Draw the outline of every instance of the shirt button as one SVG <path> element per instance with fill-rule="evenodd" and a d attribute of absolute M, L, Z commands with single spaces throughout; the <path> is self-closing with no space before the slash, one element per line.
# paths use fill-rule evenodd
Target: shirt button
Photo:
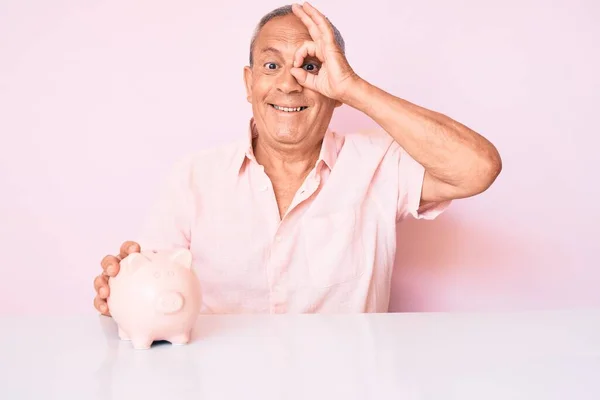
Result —
<path fill-rule="evenodd" d="M 275 237 L 275 241 L 278 243 L 280 243 L 282 241 L 282 237 L 278 235 Z"/>
<path fill-rule="evenodd" d="M 267 186 L 269 185 L 264 185 L 266 186 L 262 186 L 260 189 L 260 191 L 265 192 L 263 191 L 267 191 L 269 187 Z"/>

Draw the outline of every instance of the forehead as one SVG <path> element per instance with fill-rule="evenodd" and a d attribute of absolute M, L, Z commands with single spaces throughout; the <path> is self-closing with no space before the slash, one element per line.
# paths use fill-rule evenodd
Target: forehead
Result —
<path fill-rule="evenodd" d="M 285 47 L 289 46 L 296 47 L 304 41 L 312 39 L 306 27 L 299 18 L 292 14 L 275 18 L 266 23 L 260 31 L 256 40 L 256 48 L 259 52 L 263 47 L 273 47 L 285 52 Z"/>

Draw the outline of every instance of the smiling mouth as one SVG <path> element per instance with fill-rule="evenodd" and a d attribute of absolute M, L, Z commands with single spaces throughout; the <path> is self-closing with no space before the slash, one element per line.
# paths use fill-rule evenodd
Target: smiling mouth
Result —
<path fill-rule="evenodd" d="M 293 107 L 292 108 L 288 107 L 283 107 L 269 103 L 270 106 L 279 111 L 285 112 L 289 112 L 291 113 L 296 112 L 300 112 L 308 108 L 307 106 Z"/>

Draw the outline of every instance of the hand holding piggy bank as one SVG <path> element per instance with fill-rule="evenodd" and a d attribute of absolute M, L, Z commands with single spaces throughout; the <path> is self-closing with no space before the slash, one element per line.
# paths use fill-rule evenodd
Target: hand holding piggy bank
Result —
<path fill-rule="evenodd" d="M 175 345 L 189 343 L 191 332 L 200 311 L 201 301 L 200 284 L 192 268 L 192 253 L 185 248 L 171 251 L 132 253 L 120 262 L 121 268 L 118 275 L 109 279 L 110 296 L 107 300 L 113 318 L 117 324 L 120 338 L 124 340 L 131 340 L 135 349 L 148 349 L 155 340 L 166 340 Z"/>

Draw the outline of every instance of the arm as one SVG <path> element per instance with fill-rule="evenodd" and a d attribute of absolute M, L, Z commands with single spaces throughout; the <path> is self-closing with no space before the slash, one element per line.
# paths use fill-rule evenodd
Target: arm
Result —
<path fill-rule="evenodd" d="M 158 195 L 147 212 L 140 237 L 138 241 L 142 250 L 157 250 L 176 248 L 190 248 L 190 235 L 195 206 L 192 187 L 194 163 L 192 153 L 177 161 L 160 187 Z"/>
<path fill-rule="evenodd" d="M 102 259 L 101 264 L 103 272 L 93 280 L 96 293 L 94 300 L 94 306 L 101 313 L 109 317 L 110 313 L 107 302 L 110 292 L 107 278 L 117 276 L 120 270 L 120 261 L 132 253 L 142 251 L 168 249 L 175 247 L 189 248 L 189 236 L 192 207 L 190 191 L 191 162 L 188 157 L 177 163 L 167 182 L 163 187 L 159 197 L 146 220 L 146 225 L 141 239 L 137 242 L 127 241 L 122 244 L 118 256 L 108 255 Z"/>
<path fill-rule="evenodd" d="M 500 156 L 494 145 L 477 133 L 465 126 L 444 115 L 418 106 L 390 94 L 357 77 L 353 84 L 349 85 L 342 102 L 363 112 L 371 118 L 393 137 L 398 144 L 425 169 L 421 203 L 445 201 L 473 196 L 486 190 L 494 181 L 500 172 L 502 165 Z"/>
<path fill-rule="evenodd" d="M 394 96 L 366 82 L 354 72 L 335 40 L 332 27 L 322 14 L 307 2 L 301 6 L 293 6 L 294 12 L 306 26 L 314 41 L 305 43 L 297 51 L 291 72 L 301 85 L 361 111 L 369 116 L 394 138 L 397 143 L 418 163 L 425 169 L 421 198 L 421 204 L 445 201 L 473 196 L 486 190 L 494 181 L 500 172 L 502 164 L 496 148 L 482 136 L 465 126 L 441 114 L 426 109 Z M 300 68 L 306 55 L 315 56 L 323 63 L 316 74 L 310 74 Z"/>

